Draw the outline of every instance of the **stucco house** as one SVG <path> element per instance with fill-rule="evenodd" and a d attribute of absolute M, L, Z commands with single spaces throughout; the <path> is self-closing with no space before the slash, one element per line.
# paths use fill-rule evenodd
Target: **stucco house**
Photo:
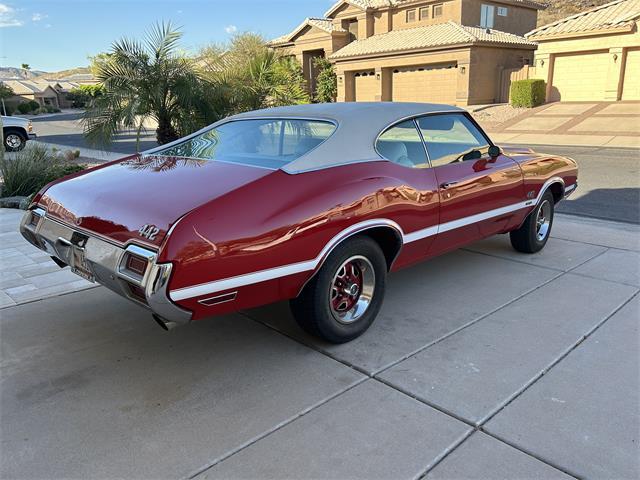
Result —
<path fill-rule="evenodd" d="M 538 10 L 545 8 L 543 4 L 529 0 L 338 0 L 326 13 L 324 18 L 308 18 L 290 33 L 273 40 L 270 45 L 298 58 L 303 66 L 304 73 L 313 91 L 316 73 L 312 62 L 317 57 L 327 57 L 335 64 L 338 77 L 338 101 L 417 101 L 447 103 L 459 105 L 482 104 L 505 99 L 502 70 L 512 70 L 532 63 L 536 44 L 522 35 L 536 27 Z"/>
<path fill-rule="evenodd" d="M 80 83 L 64 80 L 40 80 L 8 79 L 1 81 L 13 90 L 14 95 L 7 100 L 7 103 L 14 106 L 20 103 L 32 100 L 37 102 L 42 106 L 50 106 L 60 108 L 70 108 L 71 102 L 68 98 L 68 94 L 71 90 L 80 86 Z"/>
<path fill-rule="evenodd" d="M 563 19 L 536 29 L 525 35 L 529 40 L 537 42 L 539 46 L 535 56 L 535 77 L 544 79 L 547 83 L 547 101 L 640 100 L 640 0 L 617 0 Z"/>
<path fill-rule="evenodd" d="M 2 82 L 13 90 L 14 96 L 9 98 L 7 103 L 12 104 L 16 104 L 28 101 L 36 101 L 42 106 L 46 106 L 59 107 L 59 95 L 54 86 L 46 82 L 40 82 L 29 80 L 15 79 L 17 80 L 2 80 Z"/>

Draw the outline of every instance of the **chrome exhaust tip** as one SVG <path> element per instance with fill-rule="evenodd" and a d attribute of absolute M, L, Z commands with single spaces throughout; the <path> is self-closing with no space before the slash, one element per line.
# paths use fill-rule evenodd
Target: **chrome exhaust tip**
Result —
<path fill-rule="evenodd" d="M 178 326 L 180 325 L 178 323 L 166 320 L 156 314 L 152 314 L 153 318 L 156 322 L 163 330 L 168 331 L 172 330 Z"/>

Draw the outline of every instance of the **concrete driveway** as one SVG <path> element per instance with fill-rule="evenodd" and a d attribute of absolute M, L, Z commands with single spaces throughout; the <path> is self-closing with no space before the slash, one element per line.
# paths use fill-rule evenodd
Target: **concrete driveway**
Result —
<path fill-rule="evenodd" d="M 549 244 L 543 253 L 527 257 L 511 250 L 506 236 L 497 237 L 390 276 L 387 299 L 377 323 L 363 337 L 347 345 L 333 346 L 316 341 L 297 328 L 283 303 L 197 323 L 168 333 L 158 329 L 147 312 L 100 287 L 22 303 L 0 309 L 1 368 L 0 393 L 1 478 L 393 478 L 572 478 L 639 478 L 640 385 L 638 320 L 640 313 L 640 227 L 559 215 Z"/>

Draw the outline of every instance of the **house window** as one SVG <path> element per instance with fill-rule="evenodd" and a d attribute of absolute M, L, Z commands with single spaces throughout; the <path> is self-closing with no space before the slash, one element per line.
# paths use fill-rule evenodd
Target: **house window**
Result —
<path fill-rule="evenodd" d="M 507 17 L 508 13 L 508 8 L 506 7 L 497 7 L 497 14 L 498 16 Z"/>
<path fill-rule="evenodd" d="M 414 9 L 410 10 L 407 10 L 406 15 L 406 22 L 408 23 L 412 23 L 416 21 L 416 10 Z"/>
<path fill-rule="evenodd" d="M 495 7 L 491 5 L 481 4 L 481 13 L 480 26 L 484 28 L 494 28 L 494 21 Z"/>
<path fill-rule="evenodd" d="M 419 18 L 420 20 L 424 20 L 429 18 L 429 7 L 423 7 L 419 9 Z"/>
<path fill-rule="evenodd" d="M 443 14 L 443 4 L 435 4 L 437 5 L 433 5 L 433 12 L 432 17 L 434 18 L 441 17 Z"/>
<path fill-rule="evenodd" d="M 349 32 L 350 42 L 358 39 L 358 19 L 348 19 L 342 21 L 342 28 Z"/>

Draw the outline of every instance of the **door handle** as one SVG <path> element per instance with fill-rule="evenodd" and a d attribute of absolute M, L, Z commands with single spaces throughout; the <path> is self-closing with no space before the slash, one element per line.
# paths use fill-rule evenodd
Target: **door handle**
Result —
<path fill-rule="evenodd" d="M 450 182 L 442 183 L 439 188 L 446 189 L 450 188 L 458 184 L 458 182 L 453 181 L 455 182 Z"/>

